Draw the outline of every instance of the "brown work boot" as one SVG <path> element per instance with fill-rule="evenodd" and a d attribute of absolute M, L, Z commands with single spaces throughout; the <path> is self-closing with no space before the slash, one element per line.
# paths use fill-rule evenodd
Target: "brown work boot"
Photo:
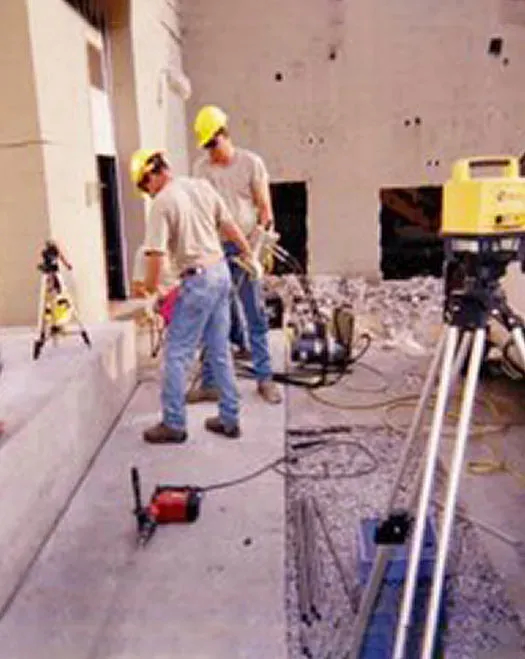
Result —
<path fill-rule="evenodd" d="M 252 354 L 248 348 L 240 348 L 235 351 L 233 355 L 235 360 L 240 361 L 251 361 L 252 357 Z"/>
<path fill-rule="evenodd" d="M 257 390 L 261 397 L 267 402 L 271 404 L 278 404 L 282 402 L 282 397 L 280 392 L 275 382 L 271 380 L 266 380 L 258 382 L 257 386 Z"/>
<path fill-rule="evenodd" d="M 228 438 L 234 439 L 239 438 L 241 434 L 240 429 L 238 424 L 230 426 L 226 426 L 219 417 L 212 417 L 205 420 L 205 428 L 210 431 L 215 433 L 224 435 Z"/>
<path fill-rule="evenodd" d="M 186 393 L 185 399 L 188 404 L 192 404 L 202 402 L 218 402 L 220 397 L 219 390 L 213 387 L 198 387 L 192 389 Z"/>
<path fill-rule="evenodd" d="M 174 429 L 161 422 L 143 432 L 143 437 L 144 441 L 153 444 L 184 443 L 187 439 L 187 432 L 184 430 Z"/>

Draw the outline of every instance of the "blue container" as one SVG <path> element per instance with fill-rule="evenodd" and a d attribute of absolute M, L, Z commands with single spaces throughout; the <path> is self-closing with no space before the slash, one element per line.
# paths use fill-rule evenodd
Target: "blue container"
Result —
<path fill-rule="evenodd" d="M 362 586 L 367 583 L 373 564 L 377 549 L 377 545 L 374 540 L 375 532 L 380 520 L 376 518 L 369 518 L 360 520 L 358 532 L 358 562 L 359 580 Z M 429 517 L 426 522 L 418 575 L 418 580 L 431 578 L 435 561 L 437 548 L 436 532 L 433 522 Z M 402 582 L 406 576 L 408 558 L 411 538 L 409 537 L 404 545 L 393 545 L 392 550 L 392 556 L 386 571 L 384 578 L 387 582 Z"/>
<path fill-rule="evenodd" d="M 369 621 L 360 654 L 360 659 L 375 659 L 379 656 L 383 659 L 389 659 L 393 651 L 399 611 L 401 605 L 403 592 L 403 583 L 397 582 L 389 583 L 384 581 L 382 585 Z M 417 585 L 412 609 L 411 624 L 408 632 L 405 653 L 406 659 L 419 659 L 422 646 L 428 601 L 430 596 L 430 584 L 428 580 L 420 580 Z M 442 655 L 443 642 L 442 638 L 446 623 L 444 600 L 442 599 L 436 636 L 434 658 L 439 659 Z"/>

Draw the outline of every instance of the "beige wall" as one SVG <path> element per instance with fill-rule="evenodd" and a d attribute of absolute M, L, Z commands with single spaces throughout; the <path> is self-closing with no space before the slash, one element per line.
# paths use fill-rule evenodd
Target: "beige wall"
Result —
<path fill-rule="evenodd" d="M 50 234 L 64 249 L 74 268 L 73 273 L 77 305 L 84 320 L 91 322 L 102 321 L 107 317 L 105 266 L 101 216 L 98 194 L 97 175 L 90 112 L 86 27 L 83 19 L 61 0 L 28 0 L 29 15 L 41 135 L 46 141 L 42 148 L 43 153 L 48 204 Z"/>
<path fill-rule="evenodd" d="M 24 2 L 1 3 L 0 22 L 8 46 L 2 49 L 0 62 L 4 98 L 0 115 L 2 143 L 20 146 L 3 148 L 0 154 L 2 171 L 0 202 L 2 231 L 0 273 L 2 284 L 0 296 L 0 323 L 5 324 L 36 324 L 39 277 L 37 266 L 45 239 L 52 237 L 58 241 L 74 265 L 76 302 L 85 321 L 91 322 L 106 319 L 106 295 L 100 214 L 96 193 L 96 171 L 91 139 L 84 22 L 63 0 L 28 0 Z M 11 105 L 4 102 L 11 98 Z"/>
<path fill-rule="evenodd" d="M 122 200 L 127 248 L 128 268 L 131 272 L 134 253 L 144 237 L 145 204 L 134 193 L 128 178 L 128 164 L 131 155 L 136 148 L 166 148 L 171 155 L 177 173 L 187 172 L 187 145 L 184 102 L 179 95 L 170 90 L 167 81 L 169 71 L 176 76 L 181 70 L 180 44 L 170 36 L 179 33 L 177 13 L 164 0 L 131 0 L 127 2 L 120 1 L 116 3 L 108 2 L 110 28 L 109 33 L 113 79 L 112 92 L 116 121 L 116 137 L 120 168 Z M 115 11 L 115 4 L 121 7 Z"/>
<path fill-rule="evenodd" d="M 36 266 L 40 248 L 47 233 L 47 200 L 44 177 L 44 168 L 35 89 L 32 84 L 34 75 L 27 13 L 25 2 L 2 2 L 0 6 L 0 20 L 3 42 L 0 51 L 0 77 L 2 92 L 2 100 L 0 114 L 0 208 L 0 325 L 13 321 L 27 322 L 36 316 L 36 293 L 38 285 Z M 28 298 L 35 301 L 32 310 L 27 303 Z"/>
<path fill-rule="evenodd" d="M 468 155 L 519 152 L 525 149 L 525 92 L 521 64 L 525 59 L 525 31 L 522 26 L 502 23 L 500 0 L 444 0 L 438 3 L 428 0 L 324 0 L 268 0 L 263 6 L 254 0 L 183 0 L 184 46 L 185 65 L 194 87 L 188 115 L 190 124 L 197 108 L 204 103 L 219 103 L 230 113 L 232 130 L 237 142 L 260 152 L 266 158 L 273 180 L 307 180 L 309 196 L 309 245 L 311 270 L 315 272 L 377 273 L 379 268 L 378 197 L 380 187 L 442 184 L 448 177 L 453 160 Z M 488 42 L 493 35 L 504 38 L 503 53 L 498 59 L 487 54 Z M 278 71 L 284 78 L 279 82 L 274 79 Z"/>
<path fill-rule="evenodd" d="M 52 237 L 60 242 L 74 266 L 74 294 L 84 322 L 99 322 L 107 317 L 107 296 L 104 245 L 92 124 L 86 42 L 90 28 L 81 16 L 62 0 L 19 0 L 0 3 L 0 20 L 4 40 L 0 55 L 0 73 L 4 95 L 0 110 L 0 164 L 2 171 L 0 186 L 0 324 L 36 324 L 39 275 L 36 267 L 45 238 Z M 125 256 L 129 267 L 144 232 L 144 202 L 134 195 L 128 180 L 129 157 L 136 148 L 149 146 L 166 148 L 176 154 L 173 159 L 177 172 L 187 171 L 187 159 L 184 102 L 166 83 L 168 69 L 175 78 L 181 66 L 177 13 L 163 0 L 106 0 L 100 4 L 105 7 L 108 29 L 107 48 L 120 184 L 120 195 Z"/>

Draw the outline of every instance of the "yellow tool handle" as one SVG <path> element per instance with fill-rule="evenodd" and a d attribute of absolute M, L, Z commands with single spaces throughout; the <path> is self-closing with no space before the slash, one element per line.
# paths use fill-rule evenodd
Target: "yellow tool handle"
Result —
<path fill-rule="evenodd" d="M 471 170 L 474 168 L 488 168 L 501 167 L 503 170 L 503 176 L 507 178 L 512 178 L 519 177 L 519 159 L 513 156 L 506 155 L 504 156 L 480 156 L 467 158 L 456 161 L 453 167 L 452 178 L 457 181 L 463 181 L 472 179 Z"/>

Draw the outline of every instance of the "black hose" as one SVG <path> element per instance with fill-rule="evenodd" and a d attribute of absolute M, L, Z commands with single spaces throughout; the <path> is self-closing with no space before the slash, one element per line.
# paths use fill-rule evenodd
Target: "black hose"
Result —
<path fill-rule="evenodd" d="M 510 338 L 504 345 L 502 349 L 502 354 L 504 359 L 521 377 L 525 379 L 525 371 L 522 365 L 517 363 L 510 355 L 510 349 L 514 344 L 513 338 Z"/>

